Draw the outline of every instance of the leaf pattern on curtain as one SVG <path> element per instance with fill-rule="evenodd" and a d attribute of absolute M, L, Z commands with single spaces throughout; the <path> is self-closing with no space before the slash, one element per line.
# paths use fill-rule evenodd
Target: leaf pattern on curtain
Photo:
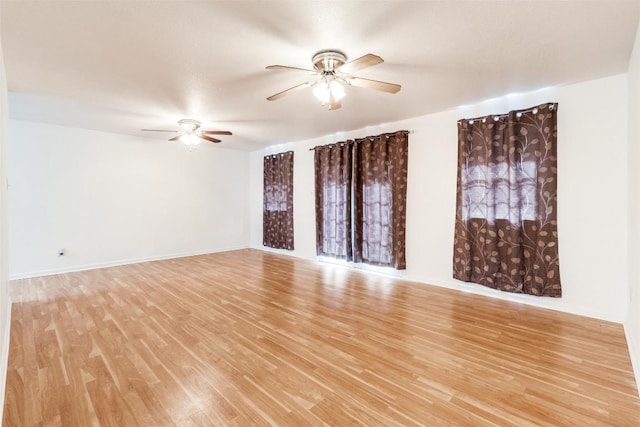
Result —
<path fill-rule="evenodd" d="M 458 121 L 458 165 L 457 198 L 453 264 L 453 277 L 466 282 L 472 282 L 504 291 L 554 297 L 561 297 L 558 252 L 557 217 L 557 104 L 553 103 L 519 111 L 511 111 L 508 115 Z"/>
<path fill-rule="evenodd" d="M 354 261 L 400 269 L 406 269 L 405 246 L 407 178 L 408 144 L 407 132 L 401 131 L 394 134 L 386 134 L 355 141 L 354 148 Z"/>
<path fill-rule="evenodd" d="M 292 150 L 288 152 L 264 156 L 263 183 L 264 187 L 263 208 L 263 245 L 271 248 L 294 250 L 293 211 L 293 164 L 294 154 Z"/>
<path fill-rule="evenodd" d="M 344 143 L 339 143 L 331 146 L 316 147 L 314 156 L 315 172 L 316 234 L 316 253 L 320 256 L 328 256 L 352 261 L 351 214 L 352 170 L 352 157 L 350 144 Z"/>

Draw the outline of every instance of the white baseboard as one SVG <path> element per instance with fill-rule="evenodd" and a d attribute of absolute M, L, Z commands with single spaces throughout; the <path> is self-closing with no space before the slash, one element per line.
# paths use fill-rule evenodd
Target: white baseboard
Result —
<path fill-rule="evenodd" d="M 338 266 L 366 271 L 373 274 L 381 274 L 390 276 L 400 280 L 404 280 L 425 285 L 431 285 L 474 294 L 528 305 L 597 319 L 622 324 L 624 320 L 624 313 L 610 313 L 600 312 L 587 307 L 568 304 L 561 298 L 538 297 L 531 295 L 504 292 L 480 285 L 451 279 L 446 280 L 412 276 L 407 274 L 406 270 L 400 271 L 398 275 L 394 274 L 390 275 L 367 268 L 359 268 L 351 264 L 343 263 L 334 263 Z M 295 251 L 278 250 L 262 246 L 251 246 L 252 249 L 260 250 L 317 262 L 323 262 L 317 258 L 304 256 Z"/>
<path fill-rule="evenodd" d="M 204 255 L 213 253 L 244 249 L 248 248 L 248 246 L 241 246 L 239 247 L 231 247 L 211 249 L 202 251 L 198 251 L 179 253 L 130 259 L 117 260 L 64 267 L 11 274 L 8 279 L 12 280 L 28 278 L 75 272 L 103 268 L 132 264 L 187 257 L 191 256 Z"/>
<path fill-rule="evenodd" d="M 11 301 L 8 299 L 8 305 L 6 308 L 5 326 L 0 351 L 0 396 L 3 402 L 5 401 L 6 385 L 10 339 L 11 321 Z M 3 418 L 4 402 L 0 407 L 0 420 L 4 419 Z"/>
<path fill-rule="evenodd" d="M 448 280 L 426 279 L 421 278 L 417 279 L 413 277 L 405 277 L 404 280 L 425 284 L 437 286 L 460 291 L 528 305 L 597 319 L 622 324 L 624 320 L 623 313 L 616 313 L 616 314 L 600 312 L 586 307 L 568 304 L 561 298 L 540 297 L 531 295 L 505 292 L 477 284 L 464 282 L 453 279 Z"/>
<path fill-rule="evenodd" d="M 640 359 L 638 358 L 640 355 L 640 348 L 637 347 L 638 343 L 634 338 L 631 332 L 631 328 L 628 324 L 628 318 L 623 324 L 626 339 L 633 370 L 635 378 L 636 384 L 636 389 L 640 398 Z"/>

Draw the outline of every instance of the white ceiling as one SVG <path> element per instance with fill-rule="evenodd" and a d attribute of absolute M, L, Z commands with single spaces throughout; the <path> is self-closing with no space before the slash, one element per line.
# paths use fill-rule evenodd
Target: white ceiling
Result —
<path fill-rule="evenodd" d="M 177 129 L 176 120 L 186 117 L 201 119 L 207 128 L 230 130 L 235 135 L 222 138 L 225 147 L 247 149 L 300 140 L 431 113 L 501 95 L 626 72 L 640 15 L 640 1 L 555 2 L 529 1 L 520 2 L 342 1 L 232 1 L 224 2 L 144 1 L 104 2 L 84 1 L 62 2 L 1 1 L 0 6 L 1 33 L 9 90 L 9 115 L 14 118 L 163 139 L 167 134 L 142 133 L 141 128 Z M 311 57 L 318 49 L 340 48 L 351 60 L 370 52 L 385 58 L 385 63 L 363 70 L 355 75 L 402 84 L 402 90 L 394 95 L 350 86 L 341 110 L 329 111 L 322 107 L 307 88 L 272 103 L 264 98 L 308 79 L 305 73 L 264 70 L 271 63 L 311 69 Z"/>

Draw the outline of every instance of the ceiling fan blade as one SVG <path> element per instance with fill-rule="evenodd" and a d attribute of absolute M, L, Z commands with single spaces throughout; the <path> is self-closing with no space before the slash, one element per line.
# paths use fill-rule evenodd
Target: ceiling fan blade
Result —
<path fill-rule="evenodd" d="M 351 74 L 355 72 L 384 62 L 382 58 L 376 55 L 372 54 L 366 54 L 366 55 L 346 63 L 339 67 L 338 71 L 343 72 L 341 73 Z"/>
<path fill-rule="evenodd" d="M 173 138 L 169 139 L 169 141 L 174 141 L 181 140 L 179 139 L 183 136 L 181 135 L 183 134 L 179 135 Z"/>
<path fill-rule="evenodd" d="M 348 84 L 354 86 L 367 88 L 386 92 L 391 93 L 396 93 L 401 90 L 401 85 L 385 82 L 355 77 L 351 77 L 347 79 Z"/>
<path fill-rule="evenodd" d="M 201 131 L 201 134 L 216 135 L 232 135 L 232 132 L 228 131 L 218 131 L 205 130 Z"/>
<path fill-rule="evenodd" d="M 176 130 L 170 130 L 152 129 L 141 129 L 141 131 L 145 131 L 160 132 L 179 132 Z"/>
<path fill-rule="evenodd" d="M 309 72 L 314 74 L 318 72 L 314 70 L 313 70 L 287 66 L 279 65 L 271 65 L 264 67 L 267 69 L 273 70 L 290 71 L 300 71 Z"/>
<path fill-rule="evenodd" d="M 199 135 L 200 138 L 214 143 L 220 143 L 221 141 L 221 140 L 204 135 Z"/>
<path fill-rule="evenodd" d="M 272 101 L 276 100 L 288 94 L 293 92 L 304 88 L 309 86 L 313 84 L 314 83 L 306 82 L 299 85 L 295 86 L 294 86 L 281 92 L 275 94 L 267 98 L 267 100 Z"/>

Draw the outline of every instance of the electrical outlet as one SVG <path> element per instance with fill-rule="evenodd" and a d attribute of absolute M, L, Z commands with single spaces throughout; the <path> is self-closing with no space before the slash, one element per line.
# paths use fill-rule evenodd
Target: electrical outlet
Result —
<path fill-rule="evenodd" d="M 58 250 L 57 255 L 59 257 L 64 256 L 66 254 L 66 250 L 63 248 L 62 248 Z"/>

